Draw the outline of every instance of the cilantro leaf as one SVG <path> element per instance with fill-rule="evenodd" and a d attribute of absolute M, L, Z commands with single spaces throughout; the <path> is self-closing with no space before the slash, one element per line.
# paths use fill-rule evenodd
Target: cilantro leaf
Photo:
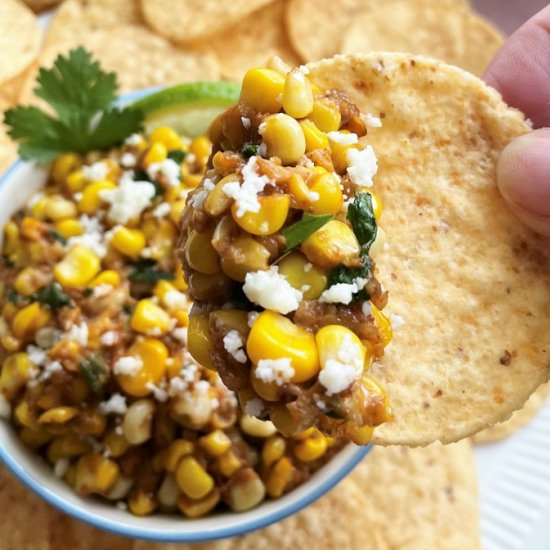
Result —
<path fill-rule="evenodd" d="M 67 56 L 59 55 L 51 69 L 40 69 L 35 92 L 37 96 L 45 100 L 55 113 L 55 117 L 37 107 L 21 106 L 7 110 L 4 116 L 4 121 L 8 127 L 8 134 L 15 140 L 20 142 L 19 153 L 23 158 L 45 163 L 66 152 L 85 153 L 92 150 L 102 150 L 119 144 L 125 137 L 139 130 L 144 116 L 142 112 L 132 107 L 122 109 L 112 106 L 117 91 L 117 82 L 115 73 L 105 73 L 97 61 L 93 60 L 90 53 L 81 47 L 69 52 Z"/>
<path fill-rule="evenodd" d="M 64 293 L 59 285 L 54 283 L 43 288 L 32 296 L 33 300 L 36 300 L 42 303 L 51 309 L 57 309 L 69 305 L 71 301 L 70 297 Z"/>
<path fill-rule="evenodd" d="M 167 152 L 167 158 L 172 160 L 178 164 L 181 164 L 186 157 L 187 156 L 187 152 L 182 150 L 174 149 Z"/>
<path fill-rule="evenodd" d="M 328 287 L 341 283 L 353 284 L 357 278 L 365 279 L 369 280 L 372 276 L 372 262 L 368 256 L 364 255 L 362 258 L 362 266 L 357 268 L 350 268 L 343 265 L 339 265 L 331 270 L 328 275 Z M 353 297 L 353 301 L 360 300 L 368 300 L 370 297 L 365 288 L 354 294 Z"/>
<path fill-rule="evenodd" d="M 347 219 L 351 222 L 354 233 L 358 240 L 362 248 L 363 254 L 368 254 L 370 248 L 376 239 L 377 231 L 377 225 L 373 210 L 372 197 L 369 193 L 357 193 L 353 202 L 348 206 Z"/>
<path fill-rule="evenodd" d="M 100 355 L 94 355 L 84 358 L 80 363 L 80 371 L 86 383 L 94 392 L 99 393 L 108 380 L 109 376 L 108 370 L 104 360 Z"/>
<path fill-rule="evenodd" d="M 48 234 L 53 240 L 58 242 L 63 245 L 67 245 L 67 239 L 61 235 L 58 231 L 54 229 L 49 229 Z"/>
<path fill-rule="evenodd" d="M 133 264 L 134 268 L 130 273 L 128 277 L 130 281 L 136 282 L 155 283 L 162 279 L 167 280 L 171 280 L 175 278 L 174 274 L 169 271 L 165 271 L 158 269 L 156 262 L 152 260 L 141 260 Z"/>
<path fill-rule="evenodd" d="M 240 151 L 242 155 L 246 158 L 249 158 L 258 154 L 259 146 L 258 144 L 254 144 L 249 142 L 246 142 Z"/>
<path fill-rule="evenodd" d="M 299 245 L 307 238 L 335 217 L 332 214 L 314 215 L 308 213 L 304 213 L 302 219 L 283 230 L 283 235 L 286 241 L 286 247 L 285 252 Z"/>

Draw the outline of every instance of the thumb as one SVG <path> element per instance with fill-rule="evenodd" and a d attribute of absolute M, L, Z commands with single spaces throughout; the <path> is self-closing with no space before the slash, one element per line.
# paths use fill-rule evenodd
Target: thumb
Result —
<path fill-rule="evenodd" d="M 533 131 L 512 141 L 503 151 L 498 162 L 497 173 L 498 184 L 502 195 L 518 218 L 535 231 L 546 236 L 550 236 L 550 127 Z"/>

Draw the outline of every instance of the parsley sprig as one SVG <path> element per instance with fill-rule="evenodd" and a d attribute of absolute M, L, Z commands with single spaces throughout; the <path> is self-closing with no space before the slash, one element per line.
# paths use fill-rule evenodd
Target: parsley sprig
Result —
<path fill-rule="evenodd" d="M 33 106 L 19 106 L 5 112 L 4 121 L 8 127 L 8 133 L 12 138 L 20 143 L 19 151 L 20 157 L 46 163 L 66 152 L 84 153 L 94 150 L 103 150 L 119 144 L 124 138 L 140 129 L 144 113 L 134 108 L 128 107 L 123 109 L 113 106 L 118 85 L 115 73 L 105 73 L 98 62 L 93 60 L 89 52 L 81 47 L 69 52 L 67 56 L 59 55 L 50 69 L 40 68 L 35 95 L 46 101 L 54 112 L 54 116 L 45 111 Z"/>

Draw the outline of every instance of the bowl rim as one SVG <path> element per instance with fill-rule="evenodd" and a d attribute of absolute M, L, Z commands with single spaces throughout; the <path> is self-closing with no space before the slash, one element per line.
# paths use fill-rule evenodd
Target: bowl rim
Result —
<path fill-rule="evenodd" d="M 182 518 L 181 530 L 173 530 L 153 529 L 149 527 L 142 528 L 103 517 L 88 509 L 84 503 L 80 506 L 68 501 L 31 475 L 6 448 L 0 445 L 0 461 L 28 488 L 48 503 L 65 513 L 92 526 L 121 536 L 165 543 L 169 542 L 182 543 L 205 542 L 247 534 L 282 520 L 296 513 L 320 498 L 338 484 L 356 467 L 371 450 L 371 446 L 359 447 L 349 443 L 340 452 L 348 451 L 350 455 L 340 469 L 323 479 L 297 500 L 263 515 L 261 513 L 262 504 L 249 512 L 256 512 L 256 516 L 245 522 L 206 530 L 202 533 L 187 532 L 185 527 L 192 519 Z M 159 87 L 152 87 L 121 95 L 118 101 L 125 103 L 139 99 L 159 89 Z M 11 177 L 28 161 L 18 158 L 4 173 L 0 178 L 0 191 Z M 316 472 L 321 472 L 328 465 L 324 465 Z M 309 479 L 302 487 L 313 481 Z M 7 429 L 11 429 L 11 424 L 6 424 Z M 240 517 L 239 513 L 234 513 L 235 517 Z"/>

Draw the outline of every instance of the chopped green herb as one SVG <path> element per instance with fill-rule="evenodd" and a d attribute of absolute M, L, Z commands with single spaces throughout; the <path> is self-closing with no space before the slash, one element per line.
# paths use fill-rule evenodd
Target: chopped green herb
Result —
<path fill-rule="evenodd" d="M 178 149 L 174 150 L 168 151 L 167 158 L 170 159 L 179 164 L 186 158 L 187 154 L 187 152 L 182 150 L 176 150 Z"/>
<path fill-rule="evenodd" d="M 286 251 L 287 251 L 299 245 L 307 238 L 335 217 L 332 214 L 314 215 L 308 213 L 304 213 L 302 219 L 283 230 L 283 235 L 286 240 Z"/>
<path fill-rule="evenodd" d="M 240 152 L 245 158 L 249 158 L 258 154 L 259 144 L 247 143 L 241 148 Z"/>
<path fill-rule="evenodd" d="M 362 258 L 363 266 L 356 268 L 350 268 L 343 265 L 340 265 L 334 268 L 329 272 L 328 279 L 328 287 L 336 284 L 343 283 L 350 284 L 354 283 L 357 278 L 365 279 L 369 280 L 372 275 L 372 263 L 370 259 L 367 255 L 363 255 Z M 365 289 L 363 289 L 359 292 L 354 294 L 353 301 L 360 300 L 368 300 L 370 297 Z"/>
<path fill-rule="evenodd" d="M 156 261 L 145 259 L 133 264 L 133 269 L 129 275 L 129 279 L 134 282 L 140 282 L 155 283 L 161 280 L 173 280 L 176 276 L 171 272 L 158 269 Z"/>
<path fill-rule="evenodd" d="M 368 254 L 370 248 L 376 239 L 377 231 L 377 225 L 373 210 L 372 197 L 369 193 L 357 193 L 353 202 L 348 206 L 347 219 L 351 222 L 354 233 L 358 240 L 364 254 Z"/>
<path fill-rule="evenodd" d="M 71 301 L 70 297 L 64 293 L 58 284 L 54 283 L 49 285 L 32 295 L 32 299 L 40 302 L 53 310 L 69 305 Z"/>
<path fill-rule="evenodd" d="M 132 316 L 133 313 L 135 309 L 135 305 L 134 305 L 126 304 L 128 305 L 124 305 L 122 309 L 124 313 L 128 316 Z"/>
<path fill-rule="evenodd" d="M 22 295 L 13 290 L 10 290 L 7 296 L 9 302 L 13 304 L 17 304 L 21 302 L 24 298 Z"/>
<path fill-rule="evenodd" d="M 109 373 L 104 360 L 100 355 L 94 355 L 83 359 L 80 363 L 80 370 L 84 379 L 88 385 L 94 392 L 99 393 L 108 380 Z"/>
<path fill-rule="evenodd" d="M 98 62 L 93 60 L 89 52 L 80 47 L 69 52 L 67 56 L 59 55 L 50 69 L 41 68 L 37 80 L 36 95 L 45 100 L 56 114 L 56 117 L 36 107 L 20 106 L 6 111 L 4 118 L 10 136 L 20 143 L 19 154 L 24 158 L 46 163 L 66 152 L 84 153 L 94 150 L 103 150 L 121 143 L 124 138 L 140 129 L 144 114 L 140 110 L 129 107 L 121 109 L 112 105 L 116 97 L 117 81 L 115 73 L 105 73 Z"/>
<path fill-rule="evenodd" d="M 54 229 L 50 229 L 47 234 L 54 240 L 62 244 L 62 245 L 66 245 L 67 243 L 67 239 L 61 235 L 58 231 Z"/>

